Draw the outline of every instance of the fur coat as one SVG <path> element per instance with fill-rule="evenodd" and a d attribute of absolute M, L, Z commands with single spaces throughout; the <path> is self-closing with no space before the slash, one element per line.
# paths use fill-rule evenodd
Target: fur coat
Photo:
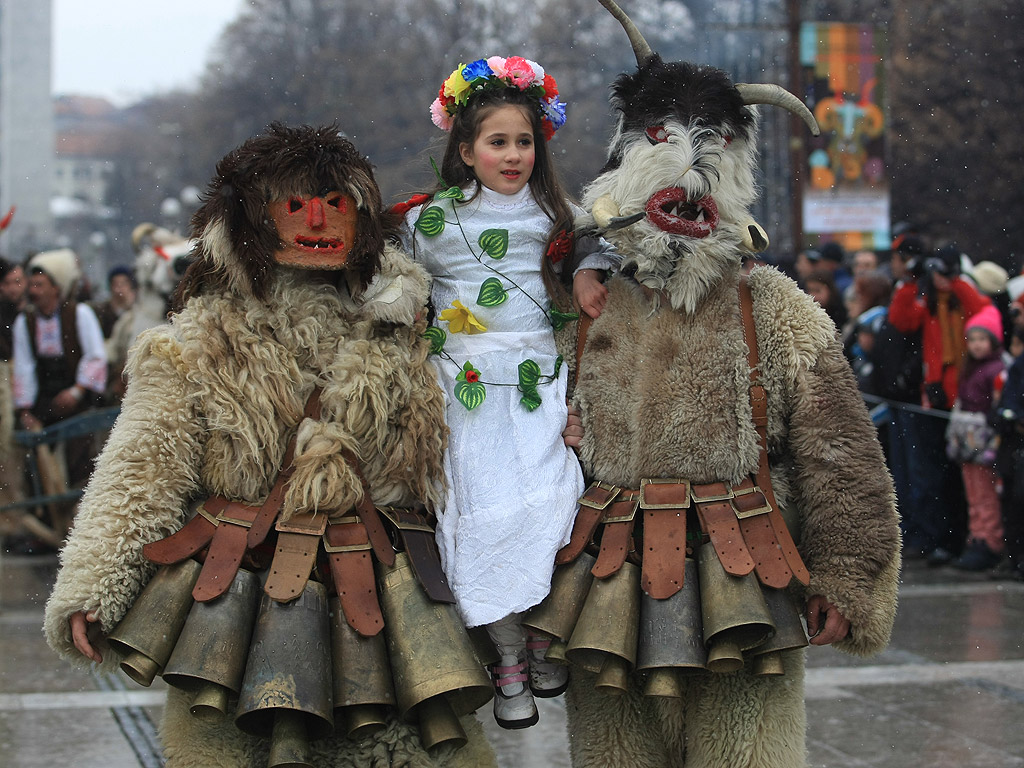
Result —
<path fill-rule="evenodd" d="M 375 502 L 380 505 L 436 501 L 445 433 L 442 398 L 425 359 L 429 348 L 420 336 L 425 326 L 420 314 L 429 288 L 426 274 L 396 249 L 387 248 L 379 274 L 357 300 L 344 288 L 309 283 L 305 273 L 280 268 L 262 302 L 240 291 L 205 293 L 191 299 L 170 326 L 153 329 L 140 336 L 127 365 L 129 384 L 120 414 L 84 495 L 46 611 L 44 628 L 48 642 L 60 655 L 82 667 L 87 663 L 71 643 L 68 620 L 72 612 L 94 610 L 105 633 L 110 631 L 130 607 L 154 569 L 142 556 L 142 546 L 180 528 L 191 500 L 217 494 L 249 504 L 261 504 L 276 478 L 290 434 L 297 429 L 294 471 L 281 517 L 313 509 L 348 510 L 362 493 L 359 480 L 338 453 L 346 447 L 359 456 Z M 229 720 L 205 724 L 188 714 L 189 696 L 173 688 L 169 690 L 161 732 L 168 764 L 171 768 L 245 767 L 265 764 L 267 740 L 244 736 Z M 339 737 L 311 743 L 318 767 L 493 765 L 493 756 L 475 719 L 463 718 L 470 741 L 461 751 L 430 757 L 423 751 L 415 727 L 394 721 L 382 732 L 359 743 Z M 322 386 L 320 421 L 302 419 L 304 404 L 316 384 Z M 105 667 L 117 662 L 111 648 L 101 645 Z"/>
<path fill-rule="evenodd" d="M 750 275 L 762 381 L 768 395 L 769 445 L 774 487 L 811 576 L 806 595 L 824 594 L 852 624 L 851 634 L 836 647 L 859 656 L 879 651 L 888 641 L 896 607 L 900 541 L 892 486 L 874 430 L 827 315 L 787 277 L 767 267 Z M 748 395 L 749 373 L 741 320 L 736 263 L 689 312 L 672 309 L 627 277 L 612 277 L 605 310 L 588 331 L 575 396 L 586 429 L 580 453 L 588 478 L 636 489 L 642 478 L 676 477 L 698 482 L 738 482 L 758 468 L 758 447 Z M 686 678 L 683 700 L 644 698 L 636 689 L 618 698 L 594 691 L 594 675 L 574 669 L 567 710 L 574 767 L 693 768 L 799 768 L 805 764 L 804 650 L 785 652 L 785 676 L 756 677 L 743 670 L 730 674 L 701 674 Z"/>

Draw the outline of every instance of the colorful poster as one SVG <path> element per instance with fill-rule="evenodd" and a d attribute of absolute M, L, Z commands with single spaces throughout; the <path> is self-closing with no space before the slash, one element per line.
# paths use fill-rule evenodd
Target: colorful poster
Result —
<path fill-rule="evenodd" d="M 800 52 L 805 100 L 821 127 L 821 135 L 808 141 L 807 166 L 804 170 L 803 209 L 804 246 L 814 247 L 830 241 L 838 241 L 847 252 L 859 249 L 886 249 L 890 241 L 890 187 L 886 164 L 886 39 L 883 31 L 871 25 L 805 22 L 801 25 Z"/>

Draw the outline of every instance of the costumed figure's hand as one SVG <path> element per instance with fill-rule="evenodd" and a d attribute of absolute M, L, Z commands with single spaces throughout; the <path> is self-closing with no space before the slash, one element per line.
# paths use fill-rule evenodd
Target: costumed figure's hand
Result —
<path fill-rule="evenodd" d="M 69 621 L 73 641 L 76 648 L 87 658 L 97 663 L 102 662 L 102 656 L 93 646 L 88 636 L 90 625 L 97 623 L 97 618 L 93 612 L 79 611 L 70 616 Z"/>
<path fill-rule="evenodd" d="M 608 291 L 601 281 L 601 271 L 594 269 L 581 269 L 576 272 L 573 279 L 573 298 L 577 305 L 592 318 L 597 318 L 603 310 L 606 302 Z"/>
<path fill-rule="evenodd" d="M 849 636 L 851 627 L 849 620 L 844 617 L 837 608 L 822 595 L 814 595 L 808 599 L 806 611 L 807 626 L 811 645 L 828 645 L 844 639 Z"/>
<path fill-rule="evenodd" d="M 574 407 L 570 407 L 568 413 L 566 426 L 562 433 L 564 444 L 568 447 L 577 449 L 581 442 L 584 432 L 579 410 Z"/>

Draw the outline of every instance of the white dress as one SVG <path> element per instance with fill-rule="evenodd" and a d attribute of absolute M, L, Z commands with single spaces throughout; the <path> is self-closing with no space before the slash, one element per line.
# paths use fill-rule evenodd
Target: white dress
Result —
<path fill-rule="evenodd" d="M 429 237 L 414 226 L 424 206 L 409 211 L 406 249 L 433 277 L 431 296 L 436 316 L 433 324 L 445 332 L 443 353 L 432 357 L 446 398 L 450 440 L 444 463 L 448 486 L 443 509 L 438 510 L 437 540 L 443 566 L 467 627 L 486 624 L 539 603 L 548 594 L 557 550 L 567 543 L 584 480 L 575 454 L 565 446 L 561 435 L 566 423 L 567 366 L 559 364 L 540 265 L 551 223 L 526 188 L 510 197 L 485 188 L 469 203 L 453 205 L 452 200 L 436 199 L 425 206 L 444 210 L 444 230 Z M 535 388 L 541 402 L 532 411 L 521 403 L 519 365 L 528 359 L 538 364 L 541 379 Z M 440 315 L 458 299 L 487 330 L 476 333 L 455 332 Z M 482 390 L 458 379 L 467 361 L 478 374 L 485 399 L 470 410 L 456 395 L 457 384 L 477 393 Z M 507 253 L 496 259 L 478 244 L 481 234 L 489 230 L 508 231 Z M 485 307 L 478 303 L 483 283 L 494 277 L 508 296 L 499 304 Z"/>

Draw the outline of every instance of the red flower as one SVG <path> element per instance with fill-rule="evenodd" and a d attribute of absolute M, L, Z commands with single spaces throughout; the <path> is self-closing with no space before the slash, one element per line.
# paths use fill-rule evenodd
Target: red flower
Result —
<path fill-rule="evenodd" d="M 551 242 L 547 250 L 546 254 L 552 263 L 557 263 L 570 254 L 574 245 L 574 237 L 571 231 L 561 231 Z"/>
<path fill-rule="evenodd" d="M 421 205 L 431 198 L 429 194 L 417 194 L 405 202 L 397 203 L 390 208 L 390 212 L 398 215 L 403 216 L 410 210 L 415 207 Z"/>
<path fill-rule="evenodd" d="M 545 94 L 545 98 L 549 99 L 558 95 L 557 83 L 553 77 L 546 73 L 543 80 L 543 86 Z"/>
<path fill-rule="evenodd" d="M 466 382 L 471 383 L 476 383 L 479 379 L 479 375 L 477 371 L 470 369 L 465 372 L 465 378 Z"/>

